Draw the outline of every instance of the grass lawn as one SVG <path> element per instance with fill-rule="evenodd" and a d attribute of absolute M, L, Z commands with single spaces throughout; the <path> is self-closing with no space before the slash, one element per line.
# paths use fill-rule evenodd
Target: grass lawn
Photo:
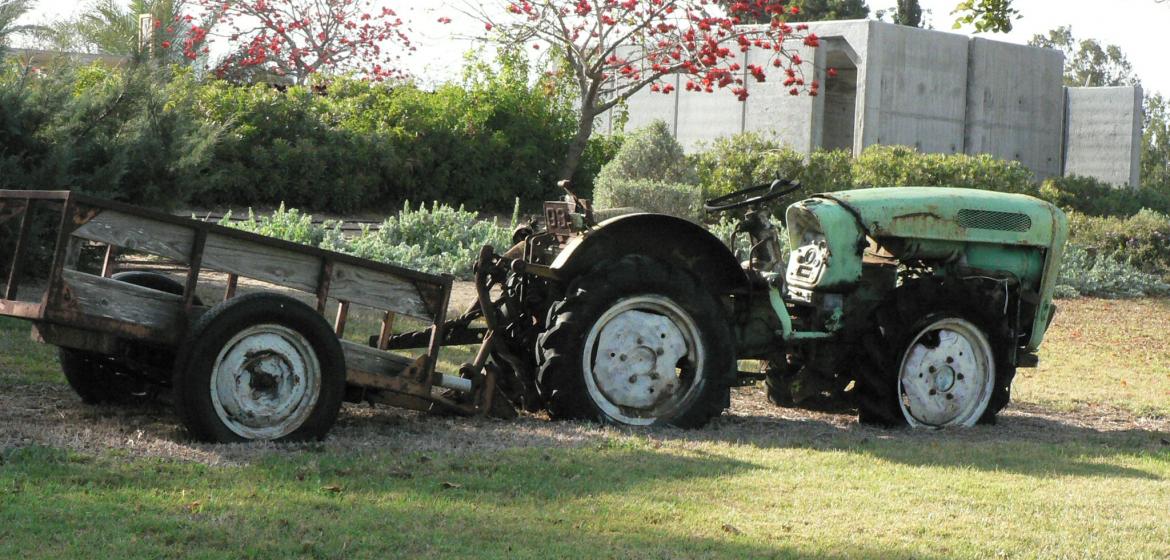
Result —
<path fill-rule="evenodd" d="M 206 461 L 179 455 L 145 454 L 119 441 L 96 450 L 64 437 L 38 439 L 20 426 L 0 424 L 0 558 L 301 558 L 470 557 L 503 558 L 795 558 L 1168 558 L 1170 549 L 1170 301 L 1064 300 L 1036 370 L 1022 370 L 1013 392 L 1016 404 L 998 425 L 940 434 L 860 427 L 847 417 L 809 413 L 773 413 L 757 390 L 741 393 L 730 414 L 704 430 L 613 430 L 527 418 L 511 423 L 384 416 L 377 420 L 378 439 L 356 437 L 348 427 L 322 444 L 263 447 L 234 460 Z M 53 388 L 61 382 L 52 352 L 28 341 L 26 325 L 0 321 L 0 387 L 6 392 Z M 99 424 L 115 413 L 62 398 L 59 407 Z M 153 435 L 145 434 L 212 455 L 221 447 L 193 445 L 168 432 Z M 474 446 L 459 438 L 469 433 L 501 442 Z M 512 442 L 504 433 L 535 434 Z M 128 427 L 125 439 L 144 437 Z M 39 406 L 34 398 L 15 406 Z"/>

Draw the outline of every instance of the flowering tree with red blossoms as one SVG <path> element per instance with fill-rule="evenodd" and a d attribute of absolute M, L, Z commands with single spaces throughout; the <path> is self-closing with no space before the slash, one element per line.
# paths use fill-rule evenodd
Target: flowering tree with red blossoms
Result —
<path fill-rule="evenodd" d="M 784 19 L 800 9 L 789 0 L 504 0 L 506 10 L 501 15 L 469 3 L 463 12 L 481 21 L 489 36 L 510 46 L 529 45 L 533 48 L 551 47 L 558 62 L 563 59 L 578 93 L 579 127 L 560 171 L 561 178 L 569 179 L 577 168 L 592 132 L 594 119 L 643 90 L 665 94 L 674 93 L 675 85 L 665 78 L 682 75 L 686 91 L 710 93 L 723 88 L 743 101 L 749 96 L 745 79 L 764 82 L 769 72 L 779 72 L 779 79 L 792 95 L 817 94 L 821 84 L 815 79 L 805 80 L 802 57 L 789 47 L 794 44 L 816 47 L 820 40 L 804 24 L 790 25 Z M 766 54 L 756 63 L 741 66 L 738 55 L 754 49 Z M 758 21 L 759 14 L 771 15 L 769 24 L 741 27 L 741 21 Z"/>
<path fill-rule="evenodd" d="M 193 25 L 180 44 L 184 54 L 191 60 L 208 51 L 206 42 L 212 38 L 227 39 L 232 47 L 230 53 L 216 65 L 215 71 L 217 75 L 263 70 L 304 84 L 313 74 L 326 70 L 356 72 L 376 81 L 403 76 L 398 65 L 402 52 L 413 50 L 402 19 L 391 9 L 377 6 L 374 0 L 191 0 L 196 7 L 197 19 L 207 26 Z"/>

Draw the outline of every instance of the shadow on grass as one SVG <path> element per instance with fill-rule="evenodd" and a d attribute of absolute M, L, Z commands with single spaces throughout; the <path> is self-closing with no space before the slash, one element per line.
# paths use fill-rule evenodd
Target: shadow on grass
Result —
<path fill-rule="evenodd" d="M 1101 430 L 1042 416 L 1001 416 L 998 424 L 959 430 L 928 431 L 905 428 L 879 428 L 859 424 L 851 419 L 843 423 L 816 418 L 791 419 L 751 415 L 725 417 L 702 431 L 664 430 L 649 436 L 690 441 L 718 441 L 764 448 L 787 448 L 847 451 L 910 466 L 955 467 L 1047 477 L 1072 476 L 1120 477 L 1162 480 L 1161 475 L 1134 468 L 1108 463 L 1117 459 L 1159 455 L 1170 461 L 1170 433 L 1136 428 Z"/>
<path fill-rule="evenodd" d="M 184 556 L 361 558 L 368 557 L 408 557 L 545 558 L 593 556 L 626 558 L 721 557 L 750 558 L 934 557 L 918 548 L 850 544 L 835 551 L 801 542 L 776 524 L 754 530 L 730 526 L 718 508 L 693 503 L 693 497 L 674 493 L 703 479 L 741 475 L 765 467 L 707 453 L 665 454 L 650 450 L 605 447 L 592 454 L 556 453 L 551 459 L 532 449 L 509 452 L 500 460 L 458 458 L 412 461 L 417 472 L 409 478 L 390 474 L 404 466 L 384 457 L 317 458 L 300 455 L 242 468 L 210 469 L 200 465 L 87 458 L 56 449 L 32 447 L 6 452 L 0 474 L 0 486 L 10 507 L 0 509 L 0 557 L 24 557 L 180 557 Z"/>

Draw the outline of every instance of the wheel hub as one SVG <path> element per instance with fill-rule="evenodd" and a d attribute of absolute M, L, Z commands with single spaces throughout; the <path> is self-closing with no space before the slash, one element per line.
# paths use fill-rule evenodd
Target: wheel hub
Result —
<path fill-rule="evenodd" d="M 670 319 L 661 315 L 631 309 L 619 313 L 606 323 L 599 334 L 593 370 L 593 377 L 600 392 L 612 403 L 623 408 L 651 409 L 672 396 L 681 384 L 675 367 L 687 354 L 687 344 L 682 332 Z"/>
<path fill-rule="evenodd" d="M 994 384 L 994 368 L 991 348 L 986 338 L 976 326 L 964 319 L 951 318 L 938 321 L 919 333 L 904 354 L 899 376 L 900 404 L 910 425 L 936 427 L 974 425 L 987 407 Z"/>
<path fill-rule="evenodd" d="M 250 439 L 275 439 L 295 431 L 310 415 L 316 403 L 320 387 L 320 368 L 310 343 L 297 332 L 279 325 L 257 325 L 240 332 L 222 349 L 216 361 L 211 381 L 211 396 L 216 412 L 227 427 L 240 436 Z"/>

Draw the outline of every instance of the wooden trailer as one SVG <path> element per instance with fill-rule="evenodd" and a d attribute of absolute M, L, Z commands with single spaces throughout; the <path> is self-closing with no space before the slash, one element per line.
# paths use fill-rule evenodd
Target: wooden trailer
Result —
<path fill-rule="evenodd" d="M 495 391 L 493 374 L 482 366 L 486 343 L 475 368 L 465 368 L 462 378 L 436 372 L 452 283 L 450 276 L 439 276 L 65 191 L 0 191 L 0 274 L 8 273 L 0 302 L 0 314 L 31 321 L 35 339 L 61 347 L 62 366 L 71 384 L 86 401 L 113 398 L 146 380 L 170 389 L 178 415 L 194 437 L 210 441 L 291 440 L 323 437 L 335 420 L 343 398 L 372 400 L 423 411 L 437 407 L 465 414 L 487 413 Z M 385 351 L 395 319 L 400 314 L 430 323 L 426 352 L 415 358 Z M 117 252 L 128 252 L 179 265 L 183 281 L 152 273 L 111 274 Z M 381 328 L 368 345 L 343 340 L 351 304 L 380 310 Z M 226 278 L 223 301 L 202 302 L 195 291 L 211 270 Z M 283 289 L 238 295 L 241 277 L 274 285 Z M 289 296 L 290 289 L 308 294 L 311 305 Z M 81 256 L 99 254 L 87 272 Z M 338 308 L 331 324 L 323 315 L 330 307 Z"/>

